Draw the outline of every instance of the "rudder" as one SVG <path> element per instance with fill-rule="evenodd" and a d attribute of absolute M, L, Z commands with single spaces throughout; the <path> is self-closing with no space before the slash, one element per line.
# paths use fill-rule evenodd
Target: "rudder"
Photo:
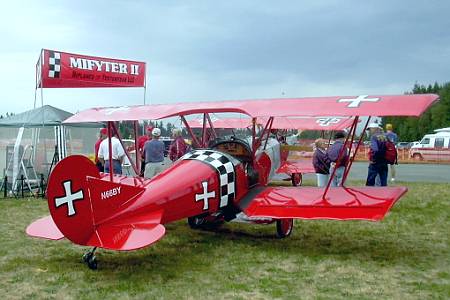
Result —
<path fill-rule="evenodd" d="M 99 237 L 99 233 L 98 229 L 101 225 L 104 228 L 127 204 L 133 202 L 144 190 L 143 188 L 131 186 L 100 179 L 100 174 L 95 166 L 88 158 L 78 155 L 74 155 L 66 158 L 59 162 L 55 167 L 50 176 L 47 190 L 49 210 L 56 225 L 63 235 L 73 242 L 80 245 L 91 245 L 95 237 Z"/>

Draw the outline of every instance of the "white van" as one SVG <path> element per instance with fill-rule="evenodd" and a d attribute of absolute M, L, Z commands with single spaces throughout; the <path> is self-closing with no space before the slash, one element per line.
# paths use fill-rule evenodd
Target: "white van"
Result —
<path fill-rule="evenodd" d="M 428 134 L 423 137 L 419 144 L 412 146 L 410 150 L 410 156 L 416 160 L 422 160 L 445 161 L 450 161 L 450 128 L 443 128 L 435 130 L 436 134 Z"/>

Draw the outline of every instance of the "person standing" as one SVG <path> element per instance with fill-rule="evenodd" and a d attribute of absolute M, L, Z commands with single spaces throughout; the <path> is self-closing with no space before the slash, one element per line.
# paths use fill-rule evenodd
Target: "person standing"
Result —
<path fill-rule="evenodd" d="M 382 129 L 377 123 L 371 123 L 368 127 L 370 135 L 370 142 L 369 159 L 368 174 L 366 182 L 366 186 L 375 186 L 377 176 L 379 176 L 380 186 L 387 186 L 388 163 L 385 157 L 386 151 L 386 136 L 383 134 Z"/>
<path fill-rule="evenodd" d="M 154 127 L 152 126 L 147 126 L 146 129 L 146 134 L 142 136 L 139 137 L 138 142 L 138 153 L 142 156 L 140 156 L 142 160 L 141 161 L 141 166 L 140 175 L 141 177 L 144 176 L 145 167 L 145 163 L 144 146 L 146 142 L 151 140 L 152 138 L 152 131 Z"/>
<path fill-rule="evenodd" d="M 114 175 L 115 174 L 122 174 L 122 163 L 125 156 L 125 151 L 122 146 L 119 140 L 116 136 L 116 132 L 111 138 L 112 156 L 112 163 L 110 163 L 109 158 L 109 139 L 105 138 L 100 144 L 99 148 L 98 157 L 104 166 L 104 172 L 109 174 L 111 165 L 112 165 Z"/>
<path fill-rule="evenodd" d="M 333 178 L 332 179 L 331 186 L 341 186 L 345 169 L 347 163 L 349 158 L 349 154 L 347 149 L 343 149 L 346 135 L 343 131 L 337 131 L 334 136 L 334 143 L 330 146 L 329 146 L 327 151 L 327 155 L 331 163 L 330 168 L 330 174 L 333 174 L 333 170 L 336 170 Z M 338 156 L 341 154 L 341 157 Z"/>
<path fill-rule="evenodd" d="M 159 140 L 162 131 L 158 128 L 154 128 L 152 131 L 152 140 L 146 142 L 144 146 L 145 163 L 145 167 L 144 178 L 151 178 L 163 171 L 165 166 L 164 159 L 164 154 L 165 146 L 163 142 Z"/>
<path fill-rule="evenodd" d="M 98 157 L 99 148 L 102 141 L 106 138 L 107 134 L 107 130 L 106 128 L 102 128 L 99 133 L 99 137 L 95 144 L 94 148 L 95 154 L 95 162 L 96 166 L 99 171 L 100 172 L 104 172 L 104 166 Z"/>
<path fill-rule="evenodd" d="M 329 178 L 330 165 L 330 161 L 327 155 L 325 144 L 325 139 L 317 139 L 315 142 L 315 150 L 313 156 L 313 165 L 316 173 L 317 179 L 317 187 L 323 187 L 327 185 Z"/>
<path fill-rule="evenodd" d="M 393 133 L 393 128 L 392 124 L 386 124 L 386 135 L 385 133 L 386 138 L 396 146 L 397 146 L 398 141 L 398 137 L 396 133 L 394 131 Z M 390 168 L 391 182 L 395 182 L 396 176 L 396 167 L 397 161 L 395 164 L 391 164 L 389 168 Z"/>
<path fill-rule="evenodd" d="M 174 141 L 170 144 L 169 149 L 169 156 L 170 160 L 174 162 L 184 155 L 187 151 L 188 147 L 185 141 L 182 137 L 182 130 L 178 128 L 174 128 L 172 131 L 172 135 L 174 139 Z"/>

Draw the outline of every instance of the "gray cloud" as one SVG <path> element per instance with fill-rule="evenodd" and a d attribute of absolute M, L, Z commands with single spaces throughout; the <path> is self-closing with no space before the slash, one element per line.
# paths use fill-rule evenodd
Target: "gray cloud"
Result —
<path fill-rule="evenodd" d="M 10 42 L 0 52 L 0 59 L 10 61 L 13 52 L 21 50 L 30 70 L 27 81 L 17 88 L 30 92 L 8 91 L 8 78 L 0 77 L 7 94 L 12 98 L 19 94 L 23 100 L 33 94 L 34 63 L 40 48 L 52 48 L 64 51 L 102 56 L 142 60 L 148 63 L 148 94 L 153 102 L 195 100 L 290 96 L 373 94 L 401 93 L 411 88 L 415 81 L 426 83 L 449 80 L 448 64 L 450 56 L 450 19 L 446 16 L 450 8 L 450 1 L 318 1 L 276 1 L 165 1 L 161 2 L 133 1 L 111 1 L 97 2 L 79 1 L 75 3 L 51 2 L 23 9 L 19 22 L 10 18 L 3 22 L 13 23 L 1 30 Z M 58 106 L 60 96 L 71 100 L 67 107 L 73 111 L 80 107 L 121 103 L 140 103 L 140 91 L 95 90 L 83 91 L 47 91 L 48 101 Z M 86 103 L 81 98 L 88 96 L 94 99 Z M 72 104 L 78 100 L 78 107 Z M 15 59 L 23 58 L 14 54 Z"/>

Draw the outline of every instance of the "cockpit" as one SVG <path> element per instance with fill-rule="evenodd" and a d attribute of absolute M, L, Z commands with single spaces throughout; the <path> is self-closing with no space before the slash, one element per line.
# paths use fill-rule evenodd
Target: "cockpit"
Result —
<path fill-rule="evenodd" d="M 252 153 L 251 148 L 247 141 L 233 136 L 225 139 L 216 139 L 210 144 L 210 148 L 218 151 L 226 153 L 234 157 L 243 163 L 248 163 L 252 161 Z"/>

